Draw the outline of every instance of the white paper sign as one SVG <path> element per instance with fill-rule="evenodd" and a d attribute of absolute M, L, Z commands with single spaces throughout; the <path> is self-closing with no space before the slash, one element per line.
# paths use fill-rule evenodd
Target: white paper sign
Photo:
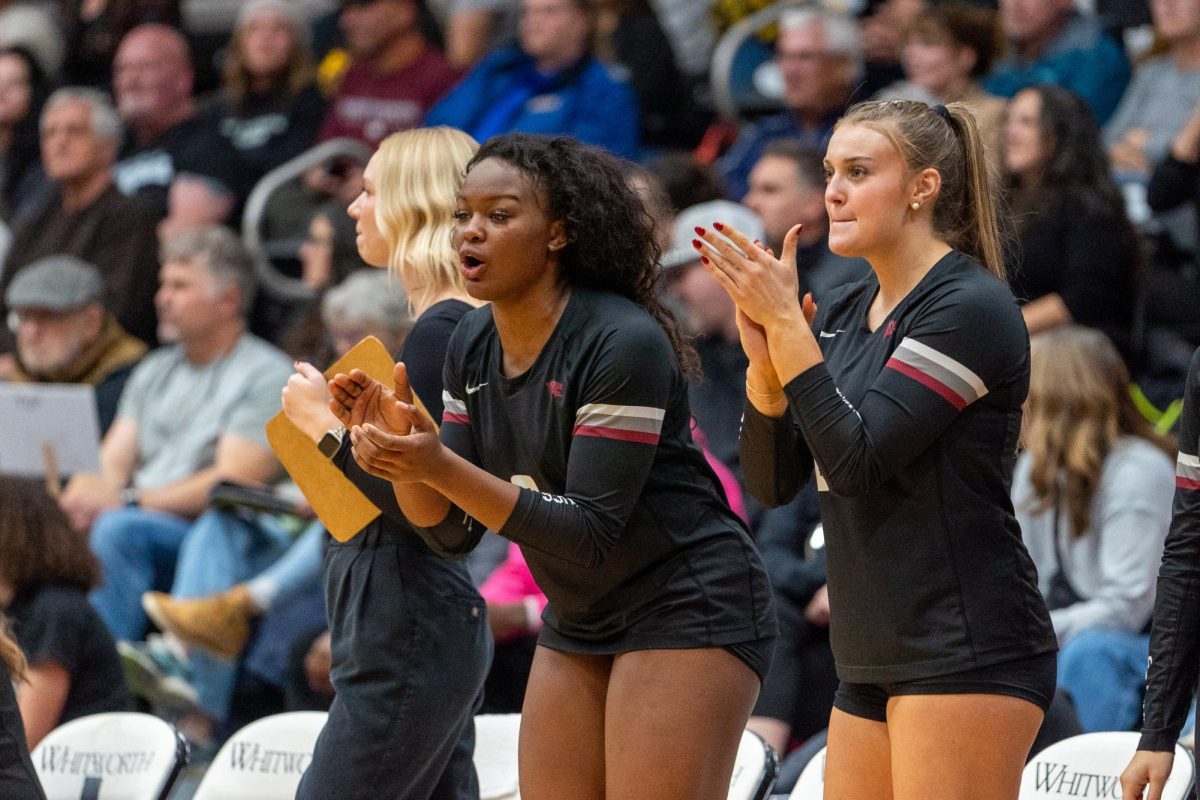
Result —
<path fill-rule="evenodd" d="M 45 475 L 47 463 L 47 446 L 52 452 L 57 471 L 61 475 L 99 471 L 99 426 L 93 386 L 78 384 L 28 384 L 0 383 L 0 473 L 34 477 Z"/>

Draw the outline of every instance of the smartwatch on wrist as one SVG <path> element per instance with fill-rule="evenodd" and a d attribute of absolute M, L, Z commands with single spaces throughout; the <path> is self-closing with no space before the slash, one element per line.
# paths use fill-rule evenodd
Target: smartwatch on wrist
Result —
<path fill-rule="evenodd" d="M 340 448 L 346 432 L 346 428 L 343 427 L 326 431 L 318 442 L 318 448 L 321 453 L 328 458 L 333 458 Z"/>

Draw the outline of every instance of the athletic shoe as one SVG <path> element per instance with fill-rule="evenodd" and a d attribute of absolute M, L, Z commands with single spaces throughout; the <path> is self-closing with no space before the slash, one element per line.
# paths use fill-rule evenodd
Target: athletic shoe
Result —
<path fill-rule="evenodd" d="M 199 700 L 198 693 L 190 683 L 191 673 L 190 666 L 180 659 L 161 638 L 153 635 L 144 642 L 134 643 L 119 640 L 117 647 L 127 683 L 133 693 L 159 708 L 183 711 L 198 708 Z"/>
<path fill-rule="evenodd" d="M 251 622 L 257 611 L 250 594 L 244 585 L 238 585 L 225 592 L 207 597 L 181 600 L 161 592 L 148 592 L 142 595 L 142 605 L 147 614 L 161 630 L 172 634 L 185 644 L 203 649 L 225 660 L 234 661 L 243 650 L 249 637 Z"/>

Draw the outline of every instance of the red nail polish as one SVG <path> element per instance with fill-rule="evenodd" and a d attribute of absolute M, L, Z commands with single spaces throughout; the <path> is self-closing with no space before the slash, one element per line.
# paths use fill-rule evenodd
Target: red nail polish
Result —
<path fill-rule="evenodd" d="M 697 249 L 701 248 L 702 245 L 700 241 L 696 239 L 693 239 L 691 243 L 693 247 Z"/>
<path fill-rule="evenodd" d="M 724 227 L 722 223 L 718 222 L 714 222 L 713 225 L 714 229 L 718 231 L 723 231 Z"/>
<path fill-rule="evenodd" d="M 700 259 L 703 264 L 709 264 L 710 260 L 705 256 L 701 255 Z"/>
<path fill-rule="evenodd" d="M 706 232 L 704 228 L 697 225 L 694 229 L 697 235 L 704 236 Z"/>

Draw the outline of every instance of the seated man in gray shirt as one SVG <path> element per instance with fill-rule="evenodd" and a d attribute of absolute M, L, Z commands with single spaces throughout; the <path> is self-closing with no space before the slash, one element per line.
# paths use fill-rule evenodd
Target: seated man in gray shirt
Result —
<path fill-rule="evenodd" d="M 237 237 L 222 227 L 206 227 L 177 235 L 164 243 L 157 303 L 160 340 L 173 343 L 149 354 L 136 368 L 127 385 L 114 421 L 101 446 L 101 473 L 74 476 L 59 500 L 75 528 L 91 530 L 91 544 L 104 569 L 104 584 L 91 598 L 116 639 L 140 640 L 147 625 L 140 598 L 145 591 L 170 587 L 180 544 L 192 520 L 204 510 L 211 488 L 222 479 L 252 484 L 271 481 L 280 468 L 265 439 L 264 424 L 279 408 L 280 392 L 290 373 L 290 361 L 280 350 L 246 332 L 245 319 L 254 292 L 251 260 Z"/>

